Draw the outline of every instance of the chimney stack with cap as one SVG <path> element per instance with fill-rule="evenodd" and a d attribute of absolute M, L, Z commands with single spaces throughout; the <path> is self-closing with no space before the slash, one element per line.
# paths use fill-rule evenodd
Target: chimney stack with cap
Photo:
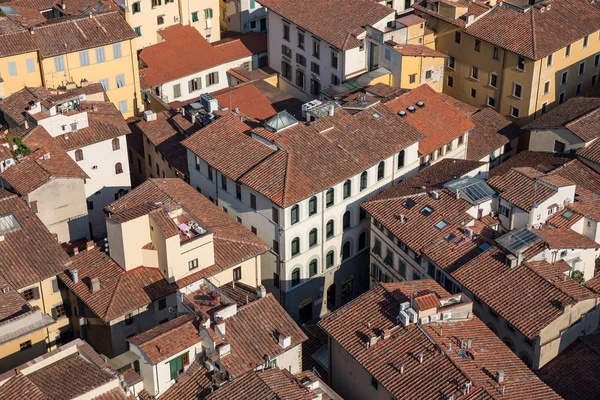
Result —
<path fill-rule="evenodd" d="M 77 269 L 73 269 L 72 271 L 71 269 L 72 279 L 74 283 L 78 283 L 79 282 L 78 271 Z"/>
<path fill-rule="evenodd" d="M 96 277 L 91 279 L 91 292 L 94 293 L 98 292 L 100 289 L 100 282 L 98 278 Z"/>

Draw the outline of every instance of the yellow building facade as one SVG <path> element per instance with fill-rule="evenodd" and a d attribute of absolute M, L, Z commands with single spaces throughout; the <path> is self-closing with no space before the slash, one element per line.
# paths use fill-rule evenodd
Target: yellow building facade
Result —
<path fill-rule="evenodd" d="M 600 67 L 600 26 L 595 27 L 591 24 L 567 33 L 565 28 L 571 24 L 567 21 L 554 32 L 542 32 L 540 26 L 548 27 L 538 22 L 530 27 L 531 37 L 526 34 L 514 34 L 528 30 L 505 31 L 503 24 L 526 25 L 530 19 L 549 18 L 561 8 L 572 13 L 575 6 L 564 1 L 558 1 L 547 9 L 541 5 L 524 5 L 522 9 L 499 4 L 476 2 L 477 9 L 439 3 L 439 9 L 435 10 L 415 4 L 416 12 L 427 20 L 427 27 L 434 32 L 436 50 L 447 55 L 443 92 L 468 104 L 478 107 L 491 107 L 520 125 L 524 125 L 548 110 L 598 83 Z M 590 6 L 588 14 L 598 12 Z M 553 40 L 551 35 L 560 35 L 560 39 Z M 586 21 L 572 22 L 577 25 Z"/>
<path fill-rule="evenodd" d="M 42 79 L 36 51 L 30 51 L 25 53 L 9 55 L 0 58 L 0 98 L 7 97 L 26 86 L 31 87 L 37 87 L 42 86 Z"/>

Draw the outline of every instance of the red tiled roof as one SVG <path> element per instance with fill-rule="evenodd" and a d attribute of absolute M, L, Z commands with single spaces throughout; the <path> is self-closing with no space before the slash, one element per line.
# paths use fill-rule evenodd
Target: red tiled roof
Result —
<path fill-rule="evenodd" d="M 499 393 L 499 386 L 489 372 L 503 370 L 508 378 L 504 381 L 506 395 L 513 399 L 555 399 L 559 398 L 535 376 L 499 338 L 476 317 L 458 321 L 431 323 L 419 326 L 415 324 L 397 328 L 388 339 L 380 339 L 368 349 L 364 340 L 371 335 L 380 335 L 381 331 L 397 325 L 396 318 L 401 302 L 409 301 L 409 296 L 432 295 L 442 297 L 450 295 L 434 281 L 429 280 L 381 284 L 322 319 L 319 325 L 364 368 L 389 392 L 396 398 L 428 400 L 448 397 L 467 382 L 473 383 L 472 394 L 464 398 L 491 398 Z M 472 338 L 472 353 L 476 355 L 474 360 L 469 357 L 462 357 L 456 352 L 461 350 L 456 338 Z M 450 342 L 456 350 L 439 353 L 436 349 L 447 349 Z M 423 354 L 423 363 L 419 362 L 418 354 Z M 400 364 L 404 366 L 403 375 L 399 373 Z"/>
<path fill-rule="evenodd" d="M 141 83 L 143 87 L 150 88 L 230 62 L 251 56 L 266 51 L 266 34 L 260 33 L 249 33 L 232 40 L 210 44 L 194 27 L 177 24 L 163 29 L 158 32 L 165 40 L 161 42 L 143 49 L 139 55 L 140 60 L 148 67 L 140 69 Z"/>
<path fill-rule="evenodd" d="M 498 248 L 494 246 L 471 260 L 452 273 L 452 277 L 510 323 L 530 340 L 539 334 L 541 330 L 553 322 L 563 314 L 562 305 L 574 304 L 583 299 L 597 297 L 590 291 L 584 291 L 576 295 L 565 293 L 561 286 L 564 279 L 568 281 L 573 279 L 566 276 L 561 279 L 546 279 L 535 271 L 540 267 L 535 264 L 533 270 L 526 262 L 512 269 L 504 264 L 505 254 Z"/>
<path fill-rule="evenodd" d="M 202 339 L 199 335 L 195 316 L 191 314 L 185 314 L 178 317 L 128 339 L 130 343 L 140 348 L 144 353 L 151 364 L 155 365 L 202 341 Z"/>
<path fill-rule="evenodd" d="M 158 202 L 165 202 L 169 201 L 183 205 L 198 223 L 213 234 L 216 267 L 211 271 L 215 272 L 235 265 L 266 252 L 270 248 L 266 244 L 250 231 L 195 190 L 181 179 L 171 178 L 173 179 L 149 179 L 123 197 L 106 207 L 112 218 L 128 213 L 132 210 L 141 208 L 142 211 L 139 216 L 148 214 L 151 208 L 144 207 L 149 204 L 153 205 Z M 205 274 L 204 270 L 198 273 Z M 193 273 L 190 277 L 197 275 Z"/>
<path fill-rule="evenodd" d="M 414 3 L 412 7 L 418 11 L 417 15 L 422 14 L 427 14 L 449 23 L 463 28 L 466 24 L 468 16 L 472 16 L 477 17 L 483 14 L 491 8 L 490 6 L 483 1 L 478 0 L 474 1 L 462 0 L 453 1 L 451 2 L 447 0 L 422 0 Z M 445 3 L 455 7 L 467 8 L 467 12 L 463 15 L 456 19 L 450 18 L 436 12 L 427 7 L 428 3 L 436 3 L 438 2 Z"/>
<path fill-rule="evenodd" d="M 533 168 L 543 173 L 548 173 L 565 164 L 574 159 L 574 156 L 570 155 L 560 155 L 553 153 L 528 151 L 528 150 L 519 153 L 511 157 L 494 168 L 490 170 L 489 175 L 490 178 L 500 175 L 503 175 L 513 168 L 526 167 Z"/>
<path fill-rule="evenodd" d="M 4 232 L 4 241 L 0 242 L 0 273 L 10 285 L 18 290 L 35 283 L 59 274 L 63 269 L 69 258 L 57 241 L 40 220 L 27 206 L 24 201 L 15 195 L 0 188 L 0 216 L 13 215 L 21 228 L 8 232 Z"/>
<path fill-rule="evenodd" d="M 578 150 L 576 154 L 580 158 L 591 161 L 595 163 L 600 163 L 600 140 L 595 140 L 589 145 Z"/>
<path fill-rule="evenodd" d="M 6 57 L 31 52 L 35 52 L 37 48 L 32 36 L 28 31 L 22 31 L 21 28 L 12 22 L 5 19 L 4 23 L 0 23 L 0 57 Z"/>
<path fill-rule="evenodd" d="M 30 102 L 53 95 L 45 87 L 24 87 L 24 88 L 1 100 L 0 101 L 0 111 L 7 117 L 13 121 L 18 125 L 20 125 L 24 123 L 26 119 L 26 108 Z"/>
<path fill-rule="evenodd" d="M 233 378 L 237 377 L 263 364 L 266 356 L 273 358 L 291 349 L 307 340 L 306 336 L 271 294 L 238 308 L 237 314 L 226 320 L 226 327 L 225 340 L 231 345 L 231 353 L 223 357 L 219 361 Z M 279 346 L 279 332 L 291 337 L 291 344 L 285 349 Z"/>
<path fill-rule="evenodd" d="M 600 199 L 590 199 L 588 200 L 580 201 L 569 204 L 568 209 L 572 210 L 579 214 L 589 218 L 597 222 L 600 222 Z"/>
<path fill-rule="evenodd" d="M 405 56 L 426 57 L 441 57 L 445 58 L 447 56 L 443 53 L 439 52 L 424 45 L 410 44 L 400 44 L 394 43 L 393 49 L 399 53 Z"/>
<path fill-rule="evenodd" d="M 402 111 L 406 111 L 406 116 L 402 118 L 412 125 L 421 132 L 427 136 L 419 142 L 419 154 L 428 154 L 434 151 L 467 132 L 474 127 L 474 124 L 466 117 L 459 112 L 452 106 L 443 101 L 439 95 L 429 85 L 424 84 L 397 98 L 386 103 L 386 106 L 395 113 Z M 421 100 L 425 105 L 422 109 L 415 104 Z M 411 113 L 406 110 L 410 106 L 415 107 L 416 111 Z"/>
<path fill-rule="evenodd" d="M 77 268 L 79 277 L 79 283 L 73 282 L 71 273 L 61 273 L 59 276 L 66 286 L 104 322 L 108 322 L 118 317 L 126 314 L 137 308 L 142 307 L 169 294 L 177 292 L 177 286 L 166 281 L 158 268 L 140 267 L 126 271 L 100 249 L 95 248 L 81 253 L 72 258 L 72 263 L 69 267 L 70 271 Z M 96 293 L 92 293 L 89 285 L 92 278 L 98 278 L 101 287 Z"/>
<path fill-rule="evenodd" d="M 460 230 L 456 230 L 451 234 L 455 236 L 450 240 L 446 240 L 441 237 L 435 240 L 429 245 L 423 249 L 423 253 L 438 266 L 449 274 L 474 257 L 481 253 L 480 245 L 488 241 L 480 236 L 476 238 L 471 238 L 466 235 Z"/>
<path fill-rule="evenodd" d="M 568 217 L 570 209 L 566 208 L 556 213 L 547 220 L 547 225 L 557 228 L 570 228 L 577 222 L 584 217 L 580 214 L 576 213 L 572 213 L 572 215 Z"/>
<path fill-rule="evenodd" d="M 544 382 L 552 388 L 565 399 L 594 400 L 598 399 L 598 388 L 600 384 L 600 377 L 597 372 L 597 367 L 600 363 L 600 335 L 596 334 L 588 336 L 581 336 L 575 342 L 565 349 L 552 360 L 538 371 L 537 374 Z"/>
<path fill-rule="evenodd" d="M 311 400 L 317 398 L 317 394 L 305 387 L 286 369 L 273 368 L 259 372 L 253 371 L 226 385 L 217 390 L 206 397 L 207 400 L 253 400 L 257 399 L 266 400 L 277 400 L 281 399 L 290 400 Z"/>
<path fill-rule="evenodd" d="M 204 366 L 203 360 L 198 360 L 193 362 L 184 374 L 179 376 L 174 384 L 160 396 L 160 400 L 193 400 L 204 399 L 206 395 L 212 392 L 214 383 L 211 379 L 209 371 Z"/>
<path fill-rule="evenodd" d="M 592 198 L 596 198 L 600 193 L 600 175 L 595 171 L 579 160 L 575 159 L 567 162 L 558 168 L 550 172 L 549 175 L 559 175 L 564 178 L 576 183 L 576 198 L 579 200 L 586 200 Z"/>
<path fill-rule="evenodd" d="M 525 12 L 509 6 L 499 5 L 467 27 L 464 31 L 471 35 L 533 60 L 539 60 L 584 37 L 595 32 L 600 24 L 600 11 L 596 5 L 584 0 L 547 0 L 530 8 Z"/>
<path fill-rule="evenodd" d="M 215 92 L 211 93 L 221 106 L 230 110 L 239 109 L 240 114 L 247 116 L 253 119 L 262 120 L 266 120 L 274 116 L 277 112 L 269 100 L 260 92 L 256 86 L 250 83 L 228 88 Z"/>
<path fill-rule="evenodd" d="M 370 0 L 312 0 L 310 9 L 306 7 L 306 3 L 301 0 L 264 0 L 260 3 L 270 11 L 279 15 L 341 50 L 345 50 L 357 47 L 363 42 L 356 38 L 364 32 L 366 25 L 373 25 L 385 18 L 394 14 L 393 10 Z"/>
<path fill-rule="evenodd" d="M 600 244 L 599 244 L 585 236 L 582 235 L 569 228 L 560 228 L 550 229 L 545 228 L 532 231 L 542 238 L 551 249 L 596 249 L 600 248 Z"/>
<path fill-rule="evenodd" d="M 474 125 L 474 128 L 469 133 L 467 148 L 467 159 L 474 160 L 480 160 L 519 136 L 522 130 L 516 125 L 491 108 L 485 108 L 470 115 L 469 118 Z"/>
<path fill-rule="evenodd" d="M 546 185 L 536 183 L 534 179 L 544 175 L 540 172 L 528 167 L 514 168 L 502 176 L 495 176 L 487 180 L 488 184 L 493 188 L 501 193 L 501 197 L 518 207 L 527 212 L 531 210 L 534 202 L 540 204 L 550 198 L 557 193 L 557 189 L 552 188 Z"/>

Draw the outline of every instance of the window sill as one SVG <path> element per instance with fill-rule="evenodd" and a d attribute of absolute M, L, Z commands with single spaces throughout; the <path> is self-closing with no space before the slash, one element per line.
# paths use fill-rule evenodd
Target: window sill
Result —
<path fill-rule="evenodd" d="M 467 79 L 473 82 L 479 82 L 479 79 L 477 78 L 475 78 L 471 76 L 470 76 L 468 77 L 467 78 Z"/>

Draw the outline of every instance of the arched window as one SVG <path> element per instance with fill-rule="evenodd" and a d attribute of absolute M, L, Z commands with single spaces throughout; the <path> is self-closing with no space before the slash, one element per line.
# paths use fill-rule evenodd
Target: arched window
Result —
<path fill-rule="evenodd" d="M 316 259 L 313 259 L 309 264 L 309 276 L 311 277 L 317 274 L 318 272 L 318 263 Z"/>
<path fill-rule="evenodd" d="M 81 149 L 77 149 L 75 152 L 75 159 L 76 161 L 80 161 L 84 159 L 83 155 L 83 151 Z"/>
<path fill-rule="evenodd" d="M 317 200 L 316 196 L 314 196 L 309 199 L 308 208 L 309 206 L 309 216 L 313 215 L 317 213 Z"/>
<path fill-rule="evenodd" d="M 358 244 L 358 250 L 361 250 L 365 248 L 366 246 L 366 232 L 362 232 L 359 237 Z"/>
<path fill-rule="evenodd" d="M 333 205 L 334 203 L 334 190 L 335 189 L 331 188 L 327 190 L 326 195 L 326 207 L 329 207 Z"/>
<path fill-rule="evenodd" d="M 398 153 L 397 162 L 398 160 L 398 167 L 396 168 L 400 169 L 404 166 L 405 160 L 405 152 L 406 151 L 402 150 Z"/>
<path fill-rule="evenodd" d="M 385 170 L 385 162 L 383 161 L 379 163 L 378 168 L 377 177 L 378 181 L 384 178 Z"/>
<path fill-rule="evenodd" d="M 351 196 L 351 182 L 350 180 L 346 180 L 343 186 L 343 198 L 345 199 Z"/>
<path fill-rule="evenodd" d="M 367 171 L 365 171 L 361 174 L 360 179 L 360 189 L 361 191 L 365 189 L 367 189 L 366 188 L 368 184 L 368 176 Z"/>
<path fill-rule="evenodd" d="M 121 163 L 119 162 L 115 164 L 115 174 L 119 174 L 123 173 L 123 168 Z"/>
<path fill-rule="evenodd" d="M 291 282 L 292 286 L 295 286 L 299 284 L 300 282 L 300 270 L 301 269 L 297 268 L 293 270 L 291 277 Z"/>
<path fill-rule="evenodd" d="M 326 255 L 326 268 L 329 268 L 333 266 L 335 261 L 335 254 L 333 250 L 330 250 Z"/>
<path fill-rule="evenodd" d="M 292 225 L 298 222 L 299 220 L 299 207 L 298 205 L 294 205 L 291 209 L 291 223 Z"/>
<path fill-rule="evenodd" d="M 318 230 L 315 228 L 309 232 L 309 247 L 315 246 L 317 244 L 318 240 Z"/>
<path fill-rule="evenodd" d="M 344 243 L 342 250 L 342 260 L 345 260 L 350 257 L 351 243 L 348 241 Z"/>
<path fill-rule="evenodd" d="M 291 243 L 291 255 L 294 256 L 300 253 L 300 239 L 297 237 L 293 239 Z"/>
<path fill-rule="evenodd" d="M 334 222 L 333 220 L 329 220 L 326 225 L 326 237 L 329 238 L 333 236 L 334 234 Z"/>
<path fill-rule="evenodd" d="M 350 211 L 346 211 L 343 216 L 343 229 L 345 230 L 351 227 L 351 215 Z"/>
<path fill-rule="evenodd" d="M 119 150 L 120 148 L 120 143 L 119 138 L 114 138 L 112 141 L 112 150 L 115 151 Z"/>

